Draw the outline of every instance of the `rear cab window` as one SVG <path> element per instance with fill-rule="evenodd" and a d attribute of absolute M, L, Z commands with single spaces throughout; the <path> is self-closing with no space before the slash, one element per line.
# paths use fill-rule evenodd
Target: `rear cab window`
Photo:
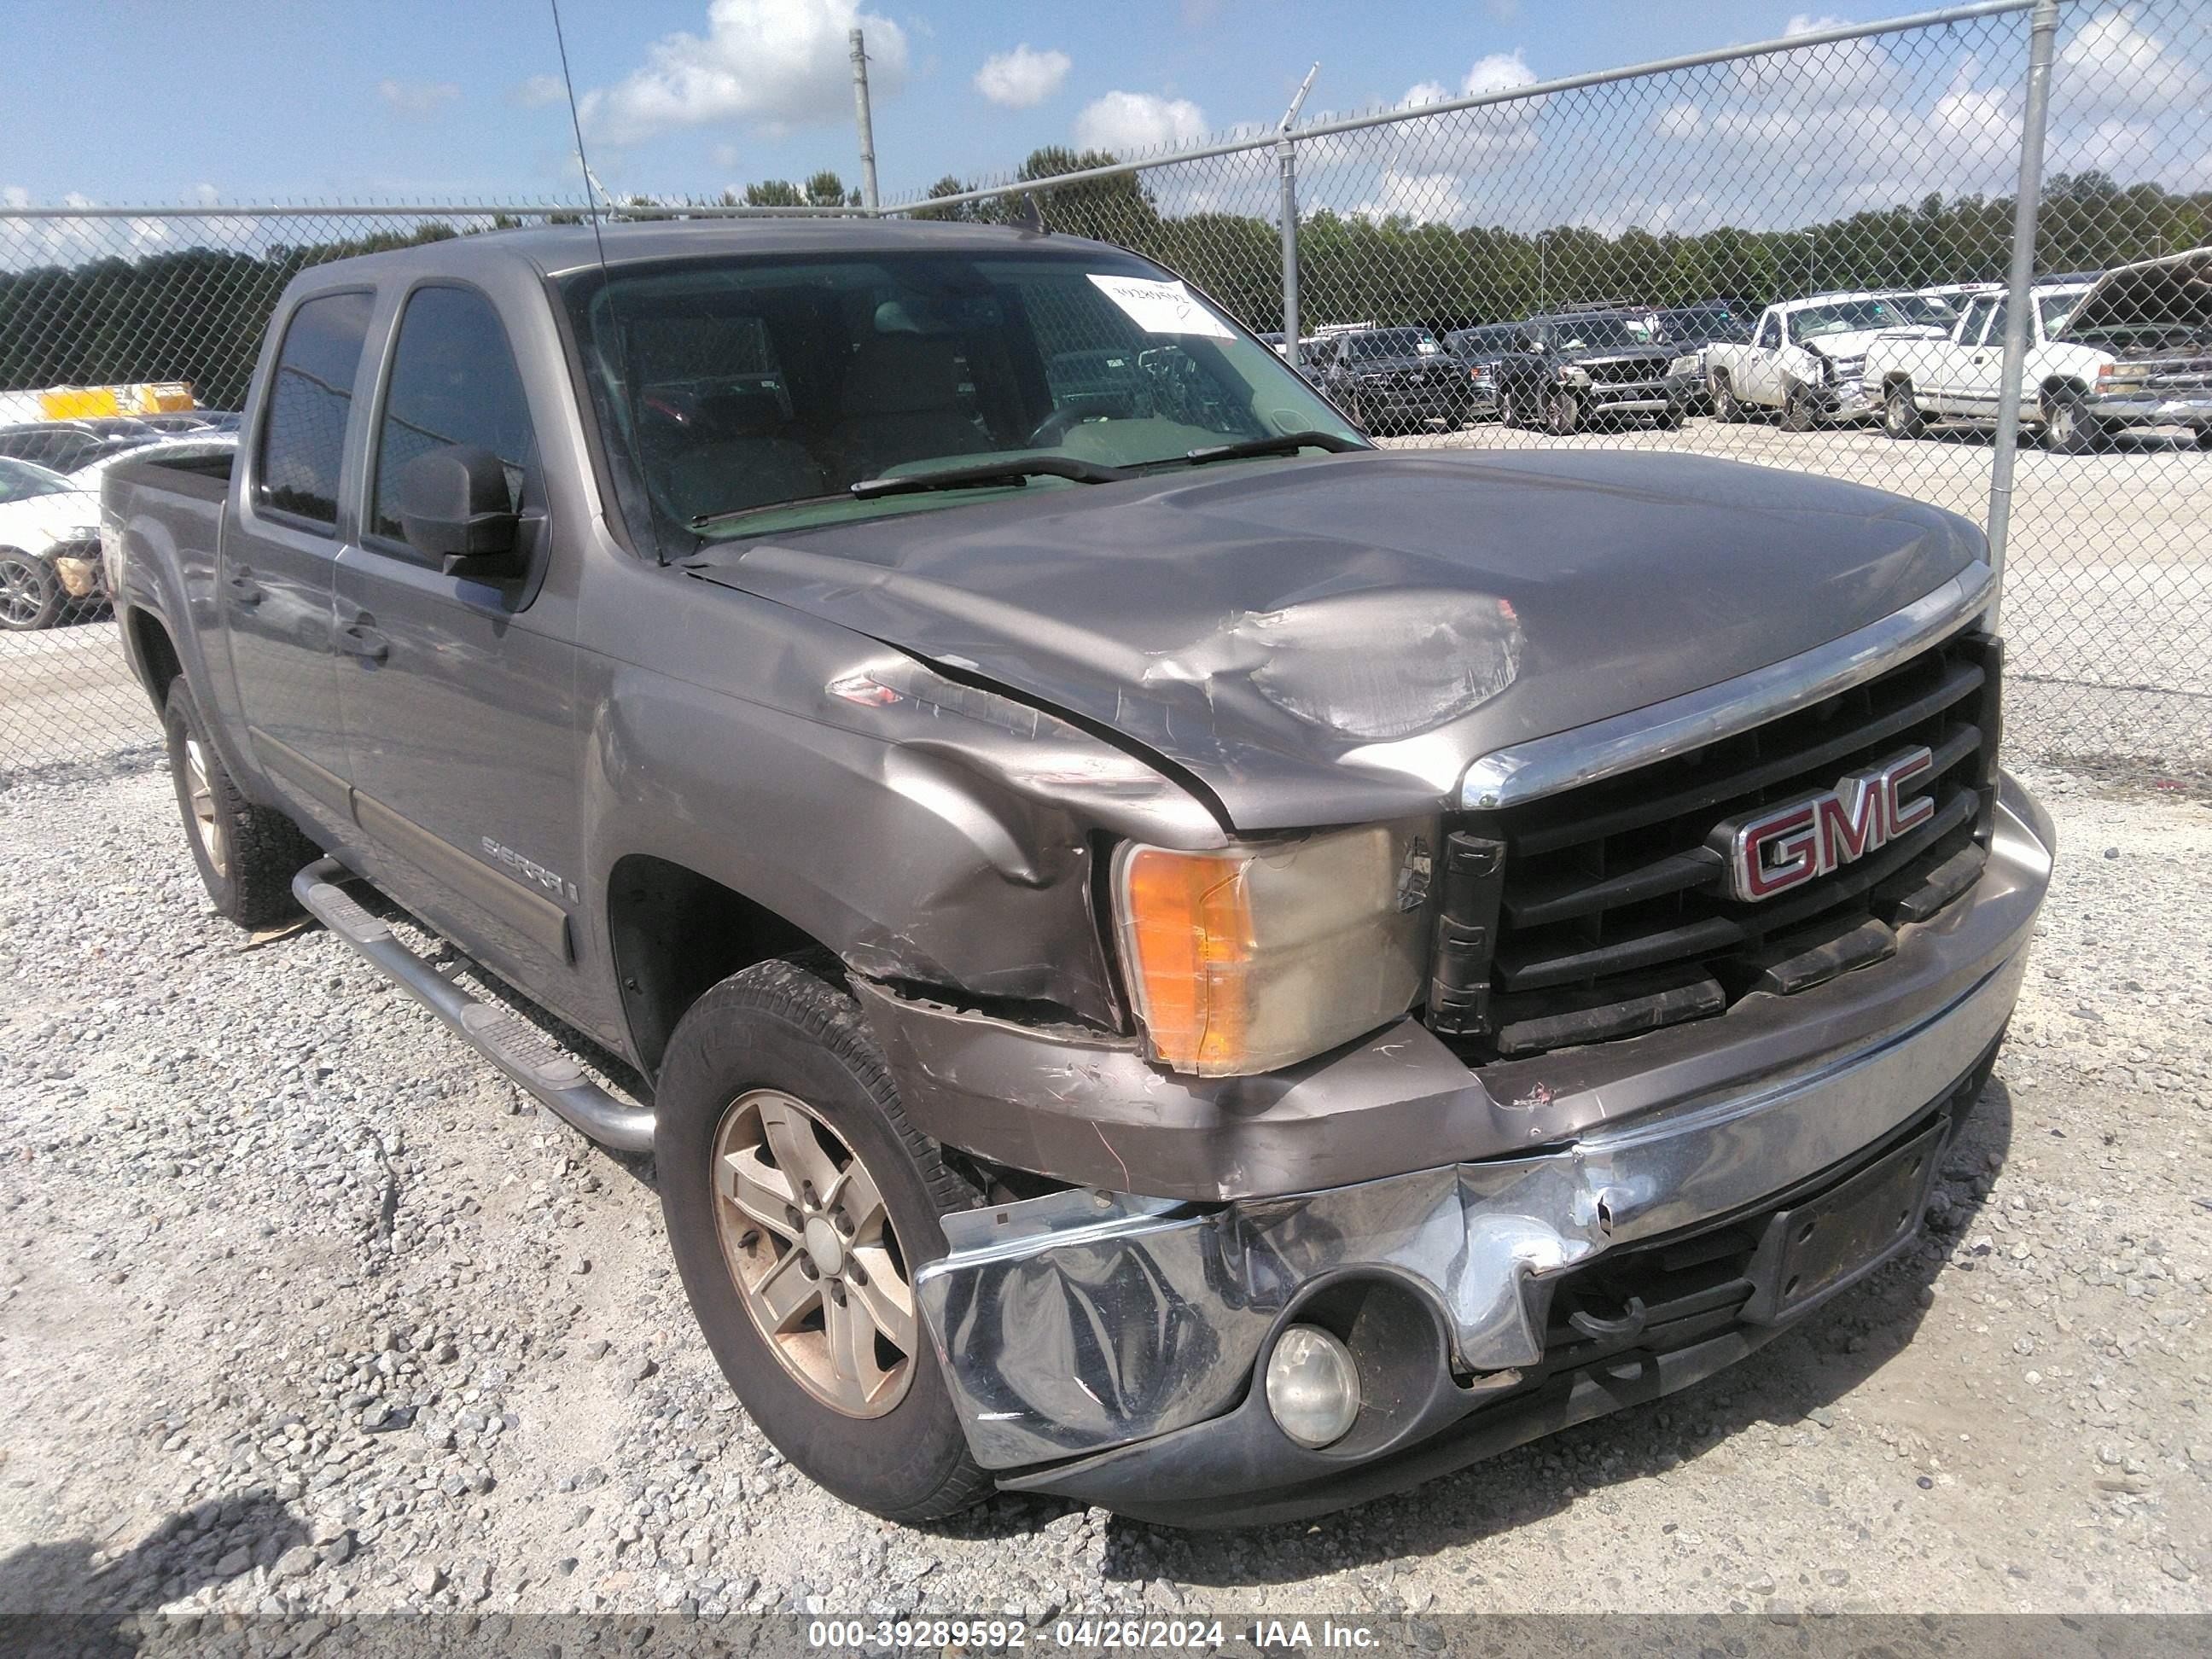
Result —
<path fill-rule="evenodd" d="M 257 509 L 329 532 L 337 526 L 340 471 L 354 389 L 374 305 L 373 294 L 362 289 L 316 296 L 300 304 L 288 322 L 270 385 L 255 470 L 253 501 Z"/>

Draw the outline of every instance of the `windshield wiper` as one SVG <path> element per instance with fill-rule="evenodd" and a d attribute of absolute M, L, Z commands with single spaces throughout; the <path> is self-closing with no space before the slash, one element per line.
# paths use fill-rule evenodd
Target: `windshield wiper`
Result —
<path fill-rule="evenodd" d="M 939 489 L 978 487 L 1010 482 L 1022 483 L 1033 477 L 1055 477 L 1087 483 L 1101 483 L 1123 480 L 1134 476 L 1127 469 L 1073 458 L 1040 454 L 1013 461 L 988 461 L 922 473 L 882 477 L 854 483 L 848 489 L 851 497 L 865 500 Z"/>
<path fill-rule="evenodd" d="M 1016 461 L 987 462 L 918 474 L 881 477 L 856 483 L 843 492 L 768 503 L 694 516 L 688 526 L 697 531 L 751 517 L 803 508 L 941 489 L 1024 483 L 1030 477 L 1056 477 L 1089 483 L 1115 482 L 1135 476 L 1127 469 L 1066 457 L 1039 455 Z"/>
<path fill-rule="evenodd" d="M 1182 465 L 1199 465 L 1218 460 L 1291 453 L 1306 447 L 1319 448 L 1335 454 L 1365 449 L 1370 447 L 1321 429 L 1297 432 L 1190 450 L 1180 460 Z"/>

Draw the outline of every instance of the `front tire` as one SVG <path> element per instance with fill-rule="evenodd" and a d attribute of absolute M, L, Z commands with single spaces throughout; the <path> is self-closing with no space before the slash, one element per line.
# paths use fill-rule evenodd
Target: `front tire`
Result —
<path fill-rule="evenodd" d="M 1782 406 L 1780 423 L 1784 430 L 1795 433 L 1810 432 L 1815 425 L 1817 413 L 1809 392 L 1802 387 L 1794 386 L 1786 389 Z"/>
<path fill-rule="evenodd" d="M 58 621 L 64 606 L 64 593 L 58 578 L 45 562 L 19 550 L 0 548 L 0 630 L 29 632 L 50 628 Z"/>
<path fill-rule="evenodd" d="M 180 674 L 171 682 L 162 716 L 171 775 L 193 860 L 211 902 L 221 915 L 240 927 L 256 930 L 290 919 L 299 912 L 289 883 L 297 872 L 322 855 L 319 849 L 281 811 L 250 802 L 238 791 L 206 735 L 206 729 L 186 682 Z"/>
<path fill-rule="evenodd" d="M 1724 424 L 1741 422 L 1746 417 L 1746 411 L 1734 392 L 1729 380 L 1726 375 L 1720 375 L 1714 380 L 1711 398 L 1715 420 Z"/>
<path fill-rule="evenodd" d="M 1544 429 L 1552 436 L 1563 438 L 1573 434 L 1579 422 L 1580 409 L 1578 401 L 1571 392 L 1562 389 L 1555 389 L 1546 395 L 1543 405 Z"/>
<path fill-rule="evenodd" d="M 2044 401 L 2045 447 L 2059 453 L 2080 456 L 2108 448 L 2111 436 L 2102 422 L 2090 412 L 2078 392 L 2064 388 L 2045 395 Z"/>
<path fill-rule="evenodd" d="M 1891 438 L 1901 441 L 1916 439 L 1923 435 L 1925 428 L 1924 416 L 1919 410 L 1910 381 L 1900 380 L 1891 385 L 1886 392 L 1883 408 L 1883 428 Z"/>
<path fill-rule="evenodd" d="M 712 987 L 684 1017 L 672 1036 L 656 1094 L 655 1172 L 672 1249 L 700 1328 L 733 1391 L 770 1442 L 803 1474 L 845 1501 L 898 1522 L 934 1520 L 977 1503 L 992 1483 L 973 1459 L 913 1293 L 914 1270 L 947 1249 L 938 1216 L 974 1202 L 974 1192 L 946 1170 L 934 1145 L 908 1123 L 888 1068 L 833 957 L 814 954 L 760 963 Z"/>

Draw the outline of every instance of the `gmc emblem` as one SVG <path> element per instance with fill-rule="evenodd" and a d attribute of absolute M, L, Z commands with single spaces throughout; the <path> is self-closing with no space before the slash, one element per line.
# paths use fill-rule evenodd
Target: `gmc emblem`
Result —
<path fill-rule="evenodd" d="M 1936 810 L 1932 797 L 1905 798 L 1909 787 L 1932 767 L 1932 753 L 1925 745 L 1893 754 L 1875 767 L 1844 776 L 1833 790 L 1762 811 L 1753 818 L 1727 821 L 1715 828 L 1708 842 L 1724 855 L 1723 882 L 1729 896 L 1748 902 L 1768 899 L 1853 862 L 1927 822 Z"/>

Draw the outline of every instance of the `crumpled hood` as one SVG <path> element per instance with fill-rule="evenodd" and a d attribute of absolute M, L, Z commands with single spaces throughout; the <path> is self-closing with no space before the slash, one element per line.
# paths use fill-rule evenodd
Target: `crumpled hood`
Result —
<path fill-rule="evenodd" d="M 1930 592 L 1982 553 L 1978 532 L 1942 510 L 1855 485 L 1692 456 L 1582 451 L 1513 454 L 1401 451 L 1216 467 L 842 526 L 706 550 L 688 566 L 698 577 L 794 607 L 1114 732 L 1166 757 L 1205 785 L 1241 830 L 1322 825 L 1431 811 L 1447 802 L 1468 763 L 1492 750 L 1666 699 L 1796 654 L 1886 616 Z"/>
<path fill-rule="evenodd" d="M 1824 335 L 1806 343 L 1804 349 L 1815 355 L 1835 358 L 1862 357 L 1874 341 L 1883 334 L 1899 331 L 1887 326 L 1879 328 Z"/>

